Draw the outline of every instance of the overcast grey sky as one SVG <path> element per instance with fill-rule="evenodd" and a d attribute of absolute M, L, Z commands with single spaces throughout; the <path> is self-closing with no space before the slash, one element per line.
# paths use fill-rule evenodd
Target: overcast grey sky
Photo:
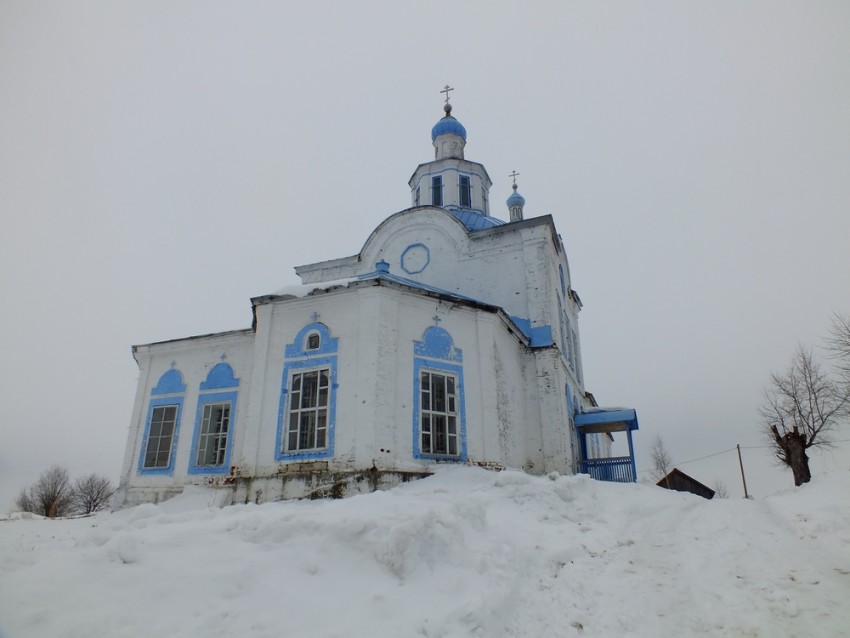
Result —
<path fill-rule="evenodd" d="M 639 470 L 648 468 L 647 451 L 659 432 L 677 463 L 741 445 L 759 445 L 756 411 L 768 373 L 784 367 L 798 342 L 815 343 L 827 331 L 831 312 L 850 312 L 850 5 L 846 2 L 220 2 L 48 2 L 0 1 L 0 287 L 0 396 L 4 410 L 0 456 L 0 511 L 7 509 L 14 495 L 51 463 L 65 463 L 75 476 L 94 471 L 118 479 L 138 374 L 130 345 L 244 327 L 251 322 L 250 298 L 298 281 L 292 266 L 356 253 L 378 222 L 409 205 L 408 178 L 419 163 L 431 159 L 430 128 L 442 114 L 441 86 L 454 85 L 454 114 L 468 129 L 467 158 L 484 163 L 494 181 L 492 203 L 510 195 L 509 171 L 517 169 L 527 217 L 551 213 L 567 247 L 574 285 L 586 305 L 580 319 L 586 382 L 601 404 L 635 406 L 642 426 L 637 436 Z M 765 450 L 745 450 L 751 488 L 757 495 L 792 485 L 790 473 L 772 470 Z M 719 478 L 737 495 L 737 459 L 727 453 L 680 467 L 708 484 Z"/>

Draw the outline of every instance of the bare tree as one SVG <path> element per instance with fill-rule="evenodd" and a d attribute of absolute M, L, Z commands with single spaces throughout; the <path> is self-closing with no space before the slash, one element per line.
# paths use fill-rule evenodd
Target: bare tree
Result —
<path fill-rule="evenodd" d="M 94 474 L 77 479 L 73 487 L 72 496 L 73 510 L 78 514 L 88 515 L 108 507 L 115 490 L 114 486 L 108 478 Z"/>
<path fill-rule="evenodd" d="M 718 479 L 714 482 L 713 488 L 715 492 L 715 497 L 724 499 L 728 497 L 728 491 L 726 486 L 724 482 Z"/>
<path fill-rule="evenodd" d="M 53 518 L 59 516 L 64 516 L 70 513 L 72 504 L 72 490 L 67 469 L 57 465 L 42 473 L 38 480 L 33 486 L 23 489 L 16 500 L 16 505 L 22 510 Z"/>
<path fill-rule="evenodd" d="M 669 473 L 672 462 L 660 434 L 656 434 L 651 450 L 651 457 L 653 464 L 653 472 L 654 480 L 658 481 Z"/>
<path fill-rule="evenodd" d="M 796 487 L 811 480 L 811 475 L 806 450 L 813 446 L 829 446 L 831 432 L 835 426 L 848 412 L 850 405 L 850 388 L 843 388 L 824 373 L 809 349 L 799 346 L 787 371 L 781 374 L 773 373 L 760 412 L 763 431 L 773 446 L 778 460 L 792 469 Z"/>
<path fill-rule="evenodd" d="M 850 384 L 850 315 L 844 316 L 834 313 L 832 319 L 832 323 L 830 333 L 826 339 L 826 345 L 831 357 L 836 360 L 836 367 L 843 377 L 845 382 Z"/>
<path fill-rule="evenodd" d="M 20 492 L 15 501 L 16 508 L 22 512 L 34 512 L 34 505 L 31 497 L 30 490 L 25 487 Z"/>

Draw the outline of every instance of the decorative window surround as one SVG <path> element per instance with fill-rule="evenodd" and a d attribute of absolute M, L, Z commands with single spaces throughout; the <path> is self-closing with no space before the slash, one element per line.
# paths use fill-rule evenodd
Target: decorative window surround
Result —
<path fill-rule="evenodd" d="M 453 339 L 446 330 L 432 325 L 424 332 L 422 341 L 414 341 L 413 407 L 413 458 L 451 461 L 464 461 L 467 457 L 467 440 L 462 350 L 454 346 Z M 449 396 L 444 406 L 423 405 L 423 378 L 427 379 L 429 388 L 435 383 L 442 383 L 444 391 L 454 386 L 454 406 L 449 405 Z M 442 446 L 437 444 L 433 427 L 445 427 L 446 443 Z M 451 434 L 448 424 L 450 417 L 455 417 L 455 432 Z M 452 437 L 456 454 L 447 453 L 450 449 L 448 442 Z M 423 419 L 431 426 L 431 432 L 423 432 Z M 427 451 L 442 448 L 446 449 L 446 454 Z"/>
<path fill-rule="evenodd" d="M 186 387 L 183 381 L 183 377 L 179 370 L 170 369 L 161 376 L 157 384 L 152 390 L 145 425 L 137 471 L 141 475 L 172 475 Z"/>
<path fill-rule="evenodd" d="M 201 383 L 191 453 L 188 470 L 188 474 L 227 474 L 230 469 L 231 450 L 237 410 L 237 402 L 239 379 L 235 378 L 232 368 L 228 363 L 218 363 L 211 369 L 205 381 Z M 218 419 L 214 418 L 216 414 L 216 407 L 218 407 Z"/>
<path fill-rule="evenodd" d="M 286 345 L 282 377 L 276 440 L 275 459 L 279 461 L 293 461 L 332 457 L 334 452 L 334 441 L 337 382 L 337 365 L 338 339 L 332 337 L 327 327 L 323 323 L 313 322 L 301 329 L 291 344 Z M 325 444 L 317 447 L 300 448 L 300 435 L 297 445 L 300 449 L 290 449 L 289 424 L 292 411 L 291 396 L 292 392 L 299 392 L 298 405 L 295 409 L 298 415 L 312 412 L 317 422 L 321 414 L 325 415 L 325 431 L 324 442 L 314 433 L 313 438 L 314 444 Z M 321 379 L 322 370 L 327 373 L 327 395 L 326 406 L 306 405 L 304 400 L 300 395 L 301 387 L 294 389 L 293 382 L 303 384 L 311 372 L 319 372 L 317 379 Z M 318 333 L 319 341 L 318 348 L 310 349 L 310 336 Z"/>

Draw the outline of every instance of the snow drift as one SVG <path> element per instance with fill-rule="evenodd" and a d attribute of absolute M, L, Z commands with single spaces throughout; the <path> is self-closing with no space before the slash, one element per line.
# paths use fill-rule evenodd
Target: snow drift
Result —
<path fill-rule="evenodd" d="M 306 501 L 218 507 L 216 493 L 196 488 L 168 502 L 75 520 L 14 519 L 0 523 L 0 634 L 5 638 L 56 636 L 315 637 L 606 636 L 850 636 L 850 471 L 836 472 L 801 488 L 756 501 L 705 499 L 648 486 L 600 483 L 585 477 L 534 477 L 516 471 L 496 472 L 448 466 L 432 477 L 393 489 L 338 501 Z"/>

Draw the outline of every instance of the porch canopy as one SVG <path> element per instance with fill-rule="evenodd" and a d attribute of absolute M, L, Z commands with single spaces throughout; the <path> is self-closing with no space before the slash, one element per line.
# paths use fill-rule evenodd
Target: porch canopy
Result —
<path fill-rule="evenodd" d="M 628 408 L 591 408 L 574 416 L 574 421 L 581 447 L 581 471 L 588 474 L 594 479 L 618 482 L 635 482 L 637 477 L 632 438 L 632 431 L 639 429 L 636 410 Z M 628 442 L 629 456 L 589 459 L 588 455 L 586 435 L 602 433 L 612 434 L 616 432 L 626 432 Z"/>

